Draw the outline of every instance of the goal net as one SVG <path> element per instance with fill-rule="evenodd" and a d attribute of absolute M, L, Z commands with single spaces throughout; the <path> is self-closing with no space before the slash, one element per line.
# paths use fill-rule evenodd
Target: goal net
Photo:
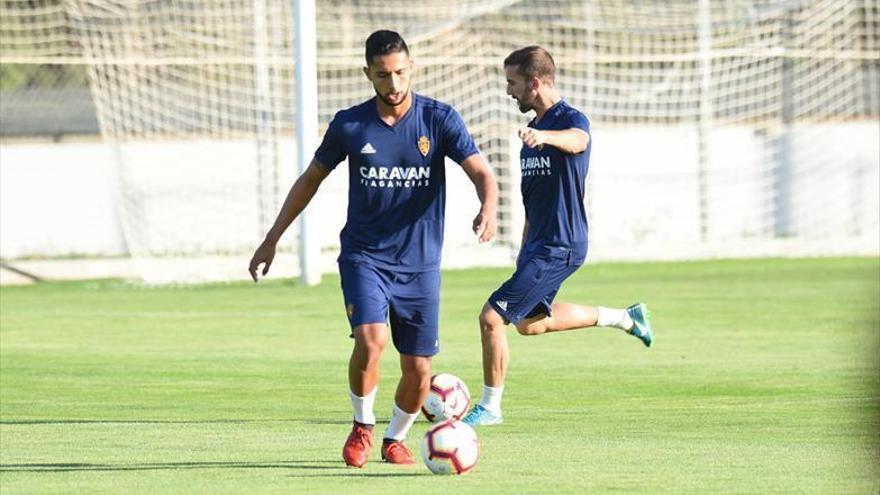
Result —
<path fill-rule="evenodd" d="M 319 135 L 336 112 L 370 97 L 373 92 L 362 73 L 364 40 L 374 29 L 397 29 L 408 41 L 416 66 L 414 90 L 452 104 L 462 115 L 500 182 L 499 236 L 492 249 L 476 249 L 468 228 L 478 205 L 464 173 L 449 172 L 445 261 L 448 267 L 509 263 L 519 244 L 522 221 L 516 128 L 528 122 L 505 93 L 502 60 L 511 50 L 534 43 L 548 48 L 557 62 L 557 86 L 565 99 L 592 117 L 593 152 L 586 199 L 593 259 L 687 259 L 726 256 L 873 254 L 880 252 L 880 8 L 875 0 L 631 1 L 605 0 L 359 1 L 316 1 Z M 242 277 L 247 259 L 271 223 L 294 177 L 294 147 L 316 145 L 295 142 L 293 14 L 290 0 L 93 1 L 33 2 L 3 0 L 4 44 L 14 38 L 21 61 L 33 45 L 33 59 L 86 64 L 104 138 L 115 150 L 119 215 L 132 258 L 147 281 L 194 281 Z M 345 213 L 347 185 L 344 166 L 332 175 L 308 208 L 321 220 L 317 238 L 330 271 Z M 275 269 L 296 269 L 296 231 L 287 233 Z"/>

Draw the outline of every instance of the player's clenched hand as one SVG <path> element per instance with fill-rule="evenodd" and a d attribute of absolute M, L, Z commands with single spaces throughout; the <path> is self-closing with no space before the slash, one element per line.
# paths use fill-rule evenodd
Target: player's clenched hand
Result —
<path fill-rule="evenodd" d="M 542 132 L 538 130 L 526 127 L 518 129 L 518 137 L 522 140 L 524 144 L 530 148 L 542 147 L 546 140 L 546 135 Z"/>
<path fill-rule="evenodd" d="M 268 240 L 264 240 L 254 253 L 249 265 L 249 271 L 254 281 L 258 281 L 257 271 L 260 264 L 264 264 L 262 271 L 262 276 L 266 276 L 274 258 L 276 251 L 276 245 Z"/>
<path fill-rule="evenodd" d="M 485 215 L 481 212 L 474 218 L 473 225 L 473 230 L 477 236 L 480 243 L 484 243 L 489 241 L 494 238 L 497 226 L 495 215 Z"/>

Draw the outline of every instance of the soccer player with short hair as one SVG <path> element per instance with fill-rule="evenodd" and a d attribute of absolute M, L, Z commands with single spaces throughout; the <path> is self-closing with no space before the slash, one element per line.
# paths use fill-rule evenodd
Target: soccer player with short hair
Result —
<path fill-rule="evenodd" d="M 584 263 L 587 252 L 587 220 L 583 206 L 585 183 L 591 148 L 590 122 L 586 116 L 563 100 L 555 88 L 555 64 L 551 55 L 541 47 L 529 46 L 512 52 L 504 61 L 508 95 L 517 101 L 521 112 L 535 111 L 535 118 L 517 133 L 523 143 L 520 155 L 522 195 L 526 213 L 524 234 L 515 273 L 489 297 L 479 317 L 483 355 L 484 388 L 481 400 L 463 420 L 470 425 L 488 425 L 502 423 L 501 398 L 509 357 L 506 328 L 511 322 L 522 335 L 538 335 L 550 332 L 601 326 L 617 327 L 637 337 L 647 346 L 652 345 L 653 337 L 646 305 L 638 303 L 623 310 L 553 301 L 561 284 Z"/>
<path fill-rule="evenodd" d="M 474 184 L 481 206 L 472 226 L 480 242 L 488 242 L 495 234 L 498 191 L 494 176 L 478 150 L 460 115 L 450 106 L 412 91 L 410 82 L 413 65 L 407 45 L 398 33 L 383 30 L 372 33 L 366 41 L 364 73 L 375 89 L 375 97 L 335 114 L 307 170 L 295 181 L 274 224 L 254 254 L 248 269 L 256 282 L 259 265 L 264 263 L 263 276 L 268 272 L 280 236 L 310 201 L 321 183 L 339 163 L 348 157 L 349 190 L 347 222 L 340 234 L 341 251 L 338 260 L 344 301 L 354 340 L 348 375 L 355 422 L 343 448 L 343 460 L 350 466 L 361 467 L 367 462 L 372 446 L 372 431 L 376 421 L 373 408 L 379 377 L 379 360 L 388 340 L 387 323 L 390 319 L 391 338 L 400 355 L 401 377 L 397 387 L 391 420 L 383 435 L 382 458 L 393 464 L 413 464 L 413 455 L 403 442 L 430 389 L 431 357 L 439 351 L 438 323 L 439 313 L 440 263 L 445 211 L 445 157 L 456 161 Z"/>

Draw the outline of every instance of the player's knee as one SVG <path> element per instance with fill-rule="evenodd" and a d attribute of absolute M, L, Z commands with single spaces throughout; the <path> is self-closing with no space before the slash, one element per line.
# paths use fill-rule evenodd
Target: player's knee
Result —
<path fill-rule="evenodd" d="M 431 366 L 429 358 L 413 356 L 401 356 L 401 368 L 402 374 L 406 379 L 417 384 L 419 389 L 427 391 L 430 387 L 431 375 Z"/>
<path fill-rule="evenodd" d="M 387 344 L 387 331 L 383 325 L 366 324 L 357 327 L 354 331 L 355 340 L 357 349 L 369 363 L 377 362 Z"/>
<path fill-rule="evenodd" d="M 404 359 L 404 364 L 402 367 L 403 372 L 413 375 L 413 376 L 426 377 L 430 378 L 431 374 L 431 367 L 429 361 L 422 359 Z"/>
<path fill-rule="evenodd" d="M 505 325 L 503 317 L 497 313 L 497 312 L 489 303 L 485 304 L 483 309 L 479 316 L 479 323 L 482 333 L 489 333 L 504 329 Z"/>
<path fill-rule="evenodd" d="M 382 354 L 383 348 L 379 346 L 364 344 L 365 345 L 355 346 L 354 355 L 355 362 L 360 364 L 364 369 L 371 369 L 379 366 L 380 360 Z"/>

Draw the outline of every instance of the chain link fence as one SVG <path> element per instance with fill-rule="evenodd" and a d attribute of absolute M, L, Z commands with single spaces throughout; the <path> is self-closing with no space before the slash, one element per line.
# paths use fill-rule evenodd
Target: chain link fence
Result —
<path fill-rule="evenodd" d="M 0 136 L 7 138 L 34 137 L 51 137 L 57 141 L 69 135 L 100 135 L 100 130 L 90 89 L 85 65 L 57 64 L 4 64 L 0 70 L 0 114 Z"/>

